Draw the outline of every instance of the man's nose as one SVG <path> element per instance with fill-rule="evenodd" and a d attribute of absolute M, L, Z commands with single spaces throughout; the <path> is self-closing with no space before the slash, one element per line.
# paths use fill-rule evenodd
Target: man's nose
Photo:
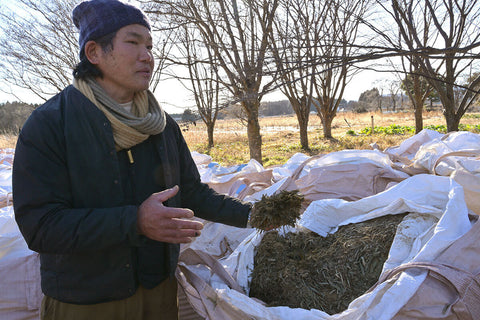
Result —
<path fill-rule="evenodd" d="M 141 61 L 149 62 L 153 61 L 153 54 L 150 49 L 146 48 L 144 50 L 143 48 L 140 58 Z"/>

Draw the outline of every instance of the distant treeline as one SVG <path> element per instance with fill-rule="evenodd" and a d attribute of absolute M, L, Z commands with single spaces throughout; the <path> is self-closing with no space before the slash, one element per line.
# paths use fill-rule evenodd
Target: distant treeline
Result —
<path fill-rule="evenodd" d="M 18 133 L 26 120 L 33 110 L 41 104 L 30 104 L 19 102 L 7 102 L 5 103 L 0 103 L 0 133 Z M 289 100 L 280 100 L 282 101 L 263 102 L 261 105 L 259 110 L 260 116 L 266 117 L 270 116 L 289 115 L 295 114 Z M 169 114 L 177 121 L 194 121 L 200 119 L 195 110 L 187 109 L 182 113 Z M 239 108 L 232 106 L 221 111 L 218 116 L 218 119 L 233 118 L 238 117 Z M 317 112 L 313 104 L 311 108 L 311 112 Z M 342 101 L 342 106 L 347 106 L 346 101 Z"/>
<path fill-rule="evenodd" d="M 384 96 L 380 95 L 378 89 L 374 88 L 366 91 L 361 94 L 358 101 L 351 101 L 341 100 L 338 111 L 350 111 L 360 113 L 372 111 L 402 111 L 409 110 L 411 107 L 408 99 L 400 94 L 394 97 L 386 95 Z M 39 106 L 39 104 L 30 104 L 18 102 L 8 102 L 4 103 L 0 103 L 0 133 L 18 133 L 26 120 L 33 110 Z M 258 112 L 261 117 L 289 115 L 294 114 L 293 108 L 288 100 L 262 102 Z M 187 122 L 198 121 L 199 117 L 196 110 L 187 109 L 182 113 L 174 114 L 170 114 L 176 121 Z M 238 105 L 234 105 L 223 110 L 218 114 L 218 119 L 233 118 L 242 117 L 242 108 Z M 436 101 L 428 100 L 425 106 L 427 111 L 442 108 Z M 313 103 L 310 108 L 310 112 L 318 113 Z M 472 107 L 470 111 L 480 110 L 478 106 Z"/>
<path fill-rule="evenodd" d="M 6 102 L 4 103 L 0 103 L 0 133 L 10 133 L 17 134 L 23 125 L 34 109 L 40 105 L 38 104 L 30 104 L 18 102 Z"/>
<path fill-rule="evenodd" d="M 280 100 L 278 101 L 274 101 L 262 102 L 259 109 L 259 116 L 262 117 L 288 115 L 292 115 L 295 113 L 290 102 L 287 100 Z M 344 99 L 341 100 L 339 107 L 339 111 L 367 112 L 367 111 L 375 109 L 376 104 L 372 103 L 374 99 L 366 94 L 363 102 L 352 101 L 348 102 Z M 242 107 L 237 104 L 228 107 L 220 111 L 216 119 L 228 119 L 245 117 Z M 170 114 L 175 120 L 182 122 L 187 122 L 198 121 L 200 118 L 196 110 L 189 109 L 185 109 L 183 113 Z M 317 109 L 313 103 L 310 107 L 310 112 L 317 113 Z"/>

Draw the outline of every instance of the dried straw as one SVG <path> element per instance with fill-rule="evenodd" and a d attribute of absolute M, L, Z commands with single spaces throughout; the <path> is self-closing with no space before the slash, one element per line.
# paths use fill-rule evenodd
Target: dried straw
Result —
<path fill-rule="evenodd" d="M 279 236 L 276 231 L 266 233 L 256 252 L 250 287 L 250 296 L 264 301 L 270 306 L 288 306 L 294 308 L 317 309 L 322 310 L 330 314 L 336 314 L 348 308 L 349 303 L 367 291 L 378 279 L 389 252 L 397 227 L 405 215 L 390 215 L 364 222 L 340 227 L 336 233 L 323 237 L 311 232 L 288 233 L 285 237 Z"/>
<path fill-rule="evenodd" d="M 294 226 L 301 213 L 301 208 L 304 197 L 298 193 L 298 190 L 290 191 L 283 190 L 278 193 L 271 196 L 262 195 L 262 199 L 255 203 L 250 219 L 250 223 L 252 227 L 262 230 L 268 230 L 283 226 Z"/>

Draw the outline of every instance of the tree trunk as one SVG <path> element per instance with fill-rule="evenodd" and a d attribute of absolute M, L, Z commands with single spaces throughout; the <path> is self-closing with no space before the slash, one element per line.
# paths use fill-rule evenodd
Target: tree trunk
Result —
<path fill-rule="evenodd" d="M 439 93 L 440 97 L 443 107 L 443 112 L 446 122 L 447 128 L 447 132 L 458 131 L 459 121 L 460 123 L 460 118 L 457 119 L 457 115 L 455 109 L 455 99 L 453 90 L 453 86 L 446 85 L 448 87 L 441 93 Z"/>
<path fill-rule="evenodd" d="M 415 122 L 415 133 L 417 134 L 421 131 L 423 130 L 423 101 L 420 100 L 422 100 L 421 97 L 417 96 L 415 96 L 415 102 L 414 100 L 415 106 L 414 104 Z"/>
<path fill-rule="evenodd" d="M 415 130 L 416 134 L 423 130 L 423 102 L 424 104 L 423 96 L 423 92 L 421 92 L 421 90 L 420 85 L 421 87 L 420 79 L 417 75 L 413 75 L 413 82 L 414 86 L 413 87 L 414 97 L 412 102 L 414 103 L 415 123 Z"/>
<path fill-rule="evenodd" d="M 436 88 L 441 100 L 443 108 L 443 112 L 446 122 L 447 128 L 447 132 L 458 131 L 458 127 L 460 119 L 460 117 L 457 117 L 455 92 L 454 85 L 455 81 L 454 70 L 454 63 L 452 59 L 446 59 L 445 65 L 446 71 L 445 81 L 444 83 L 437 81 L 433 82 L 438 86 Z"/>
<path fill-rule="evenodd" d="M 309 150 L 308 131 L 308 126 L 310 110 L 308 106 L 306 106 L 307 102 L 307 99 L 300 99 L 303 101 L 301 102 L 296 99 L 292 98 L 289 100 L 295 113 L 296 113 L 297 119 L 299 126 L 300 140 L 301 146 L 303 150 Z"/>
<path fill-rule="evenodd" d="M 308 131 L 308 116 L 306 120 L 302 118 L 303 119 L 298 119 L 299 126 L 300 138 L 301 146 L 303 150 L 309 150 Z"/>
<path fill-rule="evenodd" d="M 445 108 L 444 110 L 444 114 L 446 121 L 447 128 L 447 132 L 456 131 L 458 131 L 459 128 L 460 118 L 456 116 L 455 112 L 448 112 Z"/>
<path fill-rule="evenodd" d="M 208 147 L 209 149 L 213 147 L 214 145 L 214 123 L 209 123 L 207 126 L 208 145 Z"/>
<path fill-rule="evenodd" d="M 323 129 L 324 138 L 329 138 L 327 139 L 333 138 L 332 133 L 332 122 L 336 115 L 336 112 L 332 110 L 328 103 L 322 102 L 319 103 L 321 104 L 315 104 L 316 110 L 317 108 L 317 113 L 320 118 L 322 123 Z"/>
<path fill-rule="evenodd" d="M 249 147 L 250 154 L 250 158 L 256 160 L 260 163 L 262 163 L 262 154 L 261 150 L 262 144 L 262 138 L 260 132 L 260 128 L 258 116 L 258 111 L 259 103 L 251 102 L 243 102 L 244 108 L 247 113 L 247 132 Z"/>
<path fill-rule="evenodd" d="M 326 114 L 321 117 L 322 121 L 324 138 L 328 138 L 329 139 L 333 138 L 332 133 L 332 122 L 334 118 L 334 114 L 333 116 L 330 114 Z"/>

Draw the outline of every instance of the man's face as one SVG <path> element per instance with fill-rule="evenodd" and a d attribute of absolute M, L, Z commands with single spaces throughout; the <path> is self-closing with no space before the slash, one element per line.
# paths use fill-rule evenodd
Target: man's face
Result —
<path fill-rule="evenodd" d="M 100 50 L 99 58 L 96 64 L 103 74 L 103 78 L 97 80 L 107 93 L 118 102 L 122 103 L 131 101 L 135 92 L 142 91 L 148 89 L 154 66 L 154 59 L 152 53 L 152 38 L 149 30 L 145 26 L 135 24 L 133 25 L 128 25 L 118 30 L 116 35 L 113 40 L 113 48 L 106 52 Z"/>

